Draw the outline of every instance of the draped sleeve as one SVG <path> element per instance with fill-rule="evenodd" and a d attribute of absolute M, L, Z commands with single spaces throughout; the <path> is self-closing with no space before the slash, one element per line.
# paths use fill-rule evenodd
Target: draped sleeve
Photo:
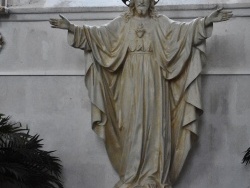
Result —
<path fill-rule="evenodd" d="M 126 36 L 126 28 L 124 22 L 124 17 L 118 17 L 107 24 L 99 27 L 93 26 L 85 26 L 80 27 L 78 26 L 74 26 L 74 32 L 68 32 L 68 43 L 75 48 L 79 48 L 86 51 L 91 53 L 94 59 L 97 63 L 111 72 L 116 71 L 123 61 L 126 55 L 126 51 L 127 49 L 125 40 Z"/>
<path fill-rule="evenodd" d="M 201 53 L 205 54 L 205 40 L 212 35 L 212 25 L 208 27 L 205 27 L 205 18 L 198 18 L 191 21 L 187 23 L 174 21 L 162 15 L 159 19 L 159 23 L 161 30 L 163 36 L 159 37 L 163 39 L 163 44 L 156 50 L 162 54 L 159 58 L 161 57 L 160 62 L 164 63 L 161 65 L 166 72 L 165 77 L 169 80 L 179 76 L 186 67 L 187 63 L 186 63 L 192 55 L 192 53 L 195 49 L 200 50 Z"/>
<path fill-rule="evenodd" d="M 197 134 L 196 126 L 189 125 L 195 122 L 196 124 L 197 116 L 202 113 L 202 109 L 200 93 L 199 82 L 199 76 L 202 70 L 202 64 L 204 59 L 205 53 L 205 40 L 212 35 L 212 25 L 205 28 L 205 18 L 198 18 L 188 23 L 177 22 L 169 19 L 168 22 L 169 24 L 166 29 L 166 36 L 167 40 L 166 43 L 167 47 L 165 52 L 167 57 L 165 63 L 164 67 L 165 77 L 169 81 L 171 90 L 172 98 L 172 104 L 174 111 L 176 111 L 175 119 L 182 119 L 182 126 L 187 126 L 193 133 Z M 177 110 L 181 105 L 183 101 L 184 110 Z M 184 112 L 180 114 L 180 112 Z"/>
<path fill-rule="evenodd" d="M 85 83 L 91 103 L 91 116 L 92 128 L 99 137 L 103 138 L 106 144 L 107 150 L 110 154 L 110 158 L 118 158 L 113 153 L 120 154 L 120 145 L 119 136 L 115 122 L 117 122 L 115 107 L 115 94 L 118 78 L 119 80 L 119 68 L 124 63 L 128 46 L 128 42 L 126 41 L 128 26 L 125 21 L 123 16 L 116 18 L 109 23 L 105 25 L 97 27 L 98 26 L 74 26 L 74 32 L 68 32 L 68 42 L 72 47 L 84 50 L 85 78 Z M 113 166 L 117 166 L 115 163 Z"/>
<path fill-rule="evenodd" d="M 205 28 L 205 18 L 197 18 L 188 23 L 174 21 L 164 16 L 160 16 L 158 20 L 159 24 L 159 28 L 156 32 L 157 38 L 162 39 L 155 46 L 156 51 L 155 58 L 162 68 L 162 73 L 164 77 L 170 83 L 170 91 L 172 98 L 172 109 L 178 113 L 172 118 L 181 119 L 182 126 L 186 126 L 197 120 L 197 111 L 200 115 L 202 111 L 200 96 L 199 82 L 198 79 L 202 69 L 202 64 L 205 53 L 205 40 L 212 35 L 212 25 Z M 176 110 L 180 107 L 181 102 L 185 103 L 183 110 Z M 196 126 L 190 126 L 189 128 L 196 134 Z M 191 106 L 192 110 L 189 109 L 185 111 L 185 108 L 189 108 L 186 106 Z M 184 112 L 181 114 L 177 114 L 181 112 Z"/>
<path fill-rule="evenodd" d="M 155 34 L 155 40 L 160 39 L 153 48 L 156 49 L 155 58 L 156 60 L 162 68 L 162 74 L 165 79 L 169 89 L 169 100 L 171 108 L 172 145 L 174 149 L 173 154 L 173 160 L 171 166 L 171 181 L 173 182 L 177 179 L 191 148 L 194 140 L 198 135 L 198 118 L 202 113 L 201 93 L 200 92 L 199 76 L 202 70 L 202 63 L 204 59 L 205 51 L 205 40 L 212 35 L 212 25 L 205 28 L 205 18 L 198 18 L 187 23 L 174 21 L 164 16 L 160 16 L 158 20 L 159 26 Z"/>

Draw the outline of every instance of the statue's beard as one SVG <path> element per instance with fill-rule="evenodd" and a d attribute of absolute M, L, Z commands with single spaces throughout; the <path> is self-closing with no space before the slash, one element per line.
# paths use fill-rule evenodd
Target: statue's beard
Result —
<path fill-rule="evenodd" d="M 146 9 L 138 9 L 136 10 L 138 15 L 141 16 L 146 16 L 148 14 L 148 10 Z"/>
<path fill-rule="evenodd" d="M 147 10 L 144 10 L 141 9 L 137 10 L 138 15 L 142 16 L 146 16 L 147 12 Z"/>

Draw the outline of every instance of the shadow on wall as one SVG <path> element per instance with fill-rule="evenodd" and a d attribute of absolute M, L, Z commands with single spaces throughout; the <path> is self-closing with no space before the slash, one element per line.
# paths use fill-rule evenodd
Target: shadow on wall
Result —
<path fill-rule="evenodd" d="M 4 40 L 2 35 L 1 34 L 0 32 L 0 52 L 2 49 L 4 44 Z"/>

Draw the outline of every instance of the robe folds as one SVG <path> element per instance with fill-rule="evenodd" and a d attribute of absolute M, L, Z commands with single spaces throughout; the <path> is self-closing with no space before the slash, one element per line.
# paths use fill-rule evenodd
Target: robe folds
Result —
<path fill-rule="evenodd" d="M 131 18 L 127 19 L 122 15 L 104 26 L 96 27 L 85 26 L 81 27 L 74 26 L 74 32 L 68 32 L 68 41 L 71 46 L 85 50 L 85 82 L 91 102 L 92 118 L 92 129 L 104 140 L 107 152 L 112 165 L 119 175 L 120 179 L 114 188 L 132 188 L 137 187 L 168 188 L 172 186 L 180 173 L 193 141 L 197 135 L 197 118 L 202 112 L 199 84 L 199 75 L 202 69 L 202 61 L 205 51 L 205 39 L 211 35 L 212 27 L 205 27 L 203 18 L 198 18 L 188 23 L 176 22 L 162 15 L 158 15 L 154 18 L 142 19 Z"/>

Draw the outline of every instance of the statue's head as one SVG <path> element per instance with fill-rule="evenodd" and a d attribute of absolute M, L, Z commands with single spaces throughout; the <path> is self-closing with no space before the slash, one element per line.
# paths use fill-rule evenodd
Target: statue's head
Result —
<path fill-rule="evenodd" d="M 129 5 L 128 4 L 130 11 L 129 9 L 131 15 L 135 16 L 136 15 L 142 17 L 148 16 L 153 17 L 155 16 L 155 7 L 156 1 L 154 0 L 130 0 Z"/>
<path fill-rule="evenodd" d="M 154 1 L 150 0 L 132 0 L 130 4 L 130 7 L 133 7 L 134 13 L 136 15 L 142 17 L 147 16 L 149 12 L 149 7 L 155 6 L 154 5 Z"/>
<path fill-rule="evenodd" d="M 125 5 L 129 6 L 131 1 L 132 0 L 122 0 Z M 156 5 L 160 0 L 154 0 L 154 4 Z"/>

